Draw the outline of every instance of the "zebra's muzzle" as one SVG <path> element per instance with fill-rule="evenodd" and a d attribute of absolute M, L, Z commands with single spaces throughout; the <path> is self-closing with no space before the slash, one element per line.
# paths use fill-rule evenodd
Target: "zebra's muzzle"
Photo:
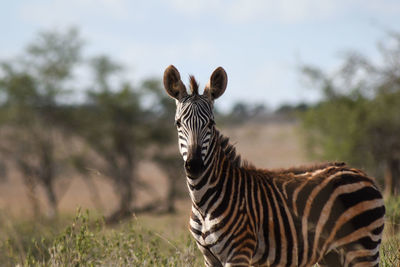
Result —
<path fill-rule="evenodd" d="M 190 178 L 198 178 L 204 170 L 204 163 L 201 156 L 201 151 L 200 147 L 199 147 L 189 152 L 189 153 L 186 161 L 184 166 L 187 174 Z"/>

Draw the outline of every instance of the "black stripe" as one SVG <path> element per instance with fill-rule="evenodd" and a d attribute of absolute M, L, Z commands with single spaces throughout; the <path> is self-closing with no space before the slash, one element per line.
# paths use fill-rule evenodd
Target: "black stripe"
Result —
<path fill-rule="evenodd" d="M 227 205 L 222 202 L 219 204 L 218 208 L 222 206 L 223 208 L 228 207 L 229 207 L 229 203 L 231 203 L 230 207 L 232 208 L 226 212 L 232 216 L 225 216 L 219 223 L 214 225 L 209 231 L 211 233 L 217 231 L 221 228 L 225 227 L 229 222 L 232 218 L 233 215 L 236 211 L 236 218 L 240 217 L 242 213 L 239 208 L 240 208 L 241 203 L 237 200 L 237 195 L 234 195 L 232 201 L 229 197 Z M 218 240 L 220 240 L 228 233 L 225 233 L 221 236 L 220 236 Z M 237 186 L 238 183 L 234 183 L 233 186 Z M 216 218 L 211 215 L 210 216 L 211 219 Z M 235 223 L 235 220 L 233 220 L 233 223 Z M 226 209 L 223 210 L 226 211 Z"/>
<path fill-rule="evenodd" d="M 200 201 L 195 204 L 199 207 L 203 207 L 207 201 L 212 195 L 216 193 L 216 192 L 215 188 L 209 188 L 204 194 L 200 200 Z"/>
<path fill-rule="evenodd" d="M 233 233 L 236 233 L 240 227 L 242 228 L 244 227 L 243 222 L 245 220 L 245 216 L 241 216 L 240 218 L 239 213 L 237 217 L 233 222 L 233 224 L 230 228 L 230 231 L 227 231 L 223 233 L 222 234 L 218 239 L 217 242 L 224 239 L 229 233 L 229 236 L 225 243 L 223 245 L 219 252 L 221 253 L 229 246 L 231 246 L 231 248 L 234 248 L 233 241 L 233 239 L 237 236 Z"/>
<path fill-rule="evenodd" d="M 346 236 L 350 234 L 354 231 L 363 227 L 367 226 L 376 220 L 383 217 L 385 208 L 382 206 L 383 207 L 379 207 L 372 209 L 368 210 L 352 218 L 348 221 L 336 232 L 335 239 L 339 239 Z"/>
<path fill-rule="evenodd" d="M 269 245 L 269 220 L 270 216 L 273 216 L 272 211 L 268 209 L 267 195 L 266 191 L 265 186 L 261 185 L 262 184 L 257 183 L 258 186 L 260 186 L 260 193 L 261 203 L 259 203 L 263 208 L 263 221 L 259 223 L 263 224 L 260 226 L 263 227 L 265 246 L 265 250 L 262 256 L 259 261 L 261 264 L 266 262 L 270 248 Z M 261 214 L 259 214 L 259 218 L 261 218 Z M 257 209 L 258 212 L 261 209 Z M 258 179 L 255 181 L 259 181 Z"/>
<path fill-rule="evenodd" d="M 255 229 L 252 230 L 254 231 L 258 231 L 259 225 L 260 223 L 256 213 L 259 208 L 257 205 L 257 203 L 253 203 L 253 197 L 255 200 L 258 192 L 258 188 L 256 185 L 256 180 L 252 179 L 249 179 L 246 174 L 247 173 L 240 170 L 240 174 L 242 182 L 242 195 L 245 196 L 245 191 L 247 191 L 248 195 L 246 200 L 248 208 L 247 212 L 248 212 L 250 218 L 249 219 L 253 222 Z"/>
<path fill-rule="evenodd" d="M 211 167 L 209 167 L 206 171 L 201 177 L 201 180 L 197 183 L 189 188 L 192 190 L 199 190 L 206 185 L 209 179 L 210 178 L 213 171 L 213 168 Z"/>
<path fill-rule="evenodd" d="M 225 211 L 227 206 L 228 206 L 230 199 L 231 194 L 232 196 L 232 184 L 233 180 L 234 180 L 232 176 L 233 172 L 232 168 L 228 168 L 228 173 L 226 173 L 226 170 L 222 172 L 220 179 L 227 179 L 227 182 L 225 186 L 225 192 L 223 196 L 222 201 L 220 202 L 218 207 L 211 213 L 210 218 L 215 218 L 221 216 L 224 211 Z M 229 165 L 231 164 L 226 164 Z"/>
<path fill-rule="evenodd" d="M 300 190 L 298 194 L 296 203 L 297 207 L 297 210 L 299 217 L 302 217 L 305 208 L 307 203 L 308 198 L 310 195 L 315 186 L 315 185 L 311 179 L 310 182 L 306 182 L 306 185 Z"/>
<path fill-rule="evenodd" d="M 376 254 L 370 256 L 366 256 L 358 257 L 354 259 L 350 262 L 349 266 L 352 266 L 356 264 L 356 263 L 367 262 L 373 262 L 377 260 L 379 256 L 379 252 L 374 253 Z"/>
<path fill-rule="evenodd" d="M 290 227 L 288 216 L 291 216 L 286 213 L 283 203 L 285 202 L 285 200 L 281 198 L 281 197 L 274 185 L 273 183 L 271 186 L 274 194 L 277 200 L 279 206 L 278 206 L 280 210 L 281 218 L 283 222 L 284 227 L 285 235 L 280 238 L 285 238 L 286 236 L 287 246 L 287 261 L 289 266 L 292 261 L 292 255 L 291 251 L 293 251 L 294 244 L 293 243 L 293 238 L 292 233 Z"/>
<path fill-rule="evenodd" d="M 355 173 L 349 174 L 351 173 L 344 173 L 342 174 L 337 176 L 329 182 L 334 184 L 332 185 L 336 188 L 342 185 L 357 183 L 362 181 L 364 182 L 368 182 L 372 183 L 371 179 L 360 175 Z"/>
<path fill-rule="evenodd" d="M 373 230 L 372 233 L 375 235 L 381 234 L 384 228 L 384 225 L 381 226 Z"/>
<path fill-rule="evenodd" d="M 365 187 L 356 191 L 339 195 L 338 197 L 342 202 L 344 208 L 347 209 L 352 207 L 364 201 L 367 201 L 375 199 L 381 199 L 382 197 L 379 191 L 372 187 Z"/>
<path fill-rule="evenodd" d="M 272 195 L 274 194 L 271 190 L 270 192 L 270 187 L 265 184 L 264 186 L 267 193 L 267 196 L 271 205 L 271 209 L 273 224 L 273 229 L 275 237 L 276 253 L 274 261 L 272 265 L 276 264 L 280 261 L 281 257 L 281 236 L 279 222 L 277 211 Z M 266 240 L 270 239 L 268 238 L 268 236 Z M 267 183 L 269 183 L 268 180 Z"/>
<path fill-rule="evenodd" d="M 218 183 L 213 187 L 216 192 L 219 192 L 214 195 L 213 195 L 211 200 L 210 201 L 211 206 L 210 204 L 205 210 L 205 213 L 208 214 L 211 208 L 213 208 L 215 203 L 221 195 L 223 190 L 224 184 L 228 180 L 223 177 L 219 177 Z M 213 183 L 215 181 L 210 181 L 210 183 Z M 227 162 L 224 162 L 224 164 L 227 164 Z M 217 170 L 214 171 L 217 172 Z M 217 176 L 216 174 L 215 176 Z"/>
<path fill-rule="evenodd" d="M 201 236 L 202 232 L 201 231 L 196 229 L 191 226 L 190 227 L 190 231 L 196 235 Z"/>
<path fill-rule="evenodd" d="M 364 236 L 352 242 L 343 245 L 339 248 L 343 248 L 346 251 L 356 250 L 360 250 L 361 249 L 360 246 L 361 246 L 366 249 L 371 250 L 375 249 L 380 243 L 381 241 L 380 239 L 376 241 L 373 241 L 370 237 L 366 236 Z"/>

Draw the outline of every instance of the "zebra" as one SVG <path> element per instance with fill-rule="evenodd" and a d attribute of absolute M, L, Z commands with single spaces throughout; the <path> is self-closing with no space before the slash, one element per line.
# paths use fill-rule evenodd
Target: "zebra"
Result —
<path fill-rule="evenodd" d="M 178 146 L 184 162 L 187 184 L 192 204 L 189 227 L 190 231 L 203 255 L 206 266 L 311 266 L 317 263 L 321 266 L 379 266 L 379 250 L 384 224 L 385 207 L 381 194 L 374 180 L 361 170 L 349 167 L 344 163 L 336 162 L 319 164 L 312 166 L 277 170 L 259 169 L 241 159 L 227 137 L 223 136 L 215 126 L 213 111 L 213 101 L 223 94 L 227 86 L 227 75 L 223 67 L 218 67 L 212 74 L 203 94 L 199 94 L 197 81 L 190 75 L 190 94 L 188 93 L 177 69 L 172 64 L 164 72 L 163 82 L 167 94 L 176 100 L 176 109 L 175 122 L 178 133 Z"/>

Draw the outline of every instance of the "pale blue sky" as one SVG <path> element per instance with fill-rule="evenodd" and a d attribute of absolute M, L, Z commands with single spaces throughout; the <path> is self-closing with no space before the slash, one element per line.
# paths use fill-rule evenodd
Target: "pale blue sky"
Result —
<path fill-rule="evenodd" d="M 223 66 L 227 71 L 229 80 L 227 92 L 217 102 L 219 107 L 226 108 L 236 101 L 261 102 L 273 108 L 283 103 L 295 103 L 301 101 L 312 101 L 319 97 L 316 91 L 303 86 L 297 67 L 302 63 L 311 63 L 322 67 L 329 71 L 335 71 L 345 50 L 352 49 L 373 58 L 377 57 L 376 43 L 385 38 L 384 30 L 400 31 L 400 0 L 276 0 L 164 0 L 131 1 L 127 0 L 18 0 L 16 1 L 3 1 L 0 5 L 0 59 L 10 58 L 20 53 L 26 44 L 33 39 L 39 31 L 77 27 L 86 41 L 85 55 L 105 53 L 122 62 L 127 68 L 127 75 L 133 80 L 138 81 L 148 77 L 161 77 L 165 68 L 170 64 L 174 64 L 180 71 L 185 83 L 189 74 L 195 74 L 201 85 L 205 85 L 212 71 L 219 66 Z"/>

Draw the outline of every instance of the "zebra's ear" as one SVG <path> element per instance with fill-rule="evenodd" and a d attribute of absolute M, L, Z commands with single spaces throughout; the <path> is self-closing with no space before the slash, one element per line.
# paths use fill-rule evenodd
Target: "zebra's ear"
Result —
<path fill-rule="evenodd" d="M 182 81 L 178 70 L 172 65 L 171 65 L 165 70 L 164 74 L 163 79 L 164 86 L 166 91 L 169 95 L 177 100 L 179 100 L 188 95 L 187 94 L 186 88 Z"/>
<path fill-rule="evenodd" d="M 218 67 L 212 74 L 208 83 L 204 91 L 204 94 L 208 96 L 212 101 L 217 98 L 221 96 L 224 92 L 227 86 L 228 79 L 225 71 L 222 67 Z"/>

